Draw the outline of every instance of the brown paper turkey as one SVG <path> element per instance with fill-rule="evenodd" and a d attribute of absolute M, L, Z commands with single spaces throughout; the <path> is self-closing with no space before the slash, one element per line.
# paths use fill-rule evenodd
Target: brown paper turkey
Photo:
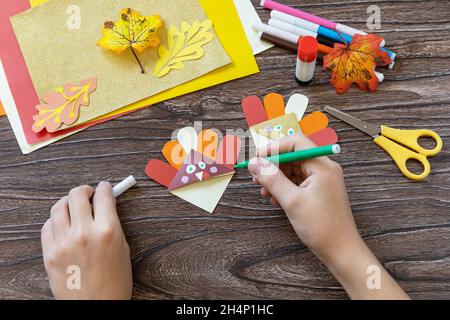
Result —
<path fill-rule="evenodd" d="M 336 133 L 332 128 L 328 127 L 329 122 L 327 116 L 321 112 L 317 111 L 303 117 L 308 107 L 309 100 L 306 96 L 299 94 L 291 95 L 286 106 L 282 95 L 275 93 L 270 93 L 265 96 L 263 101 L 257 96 L 253 96 L 245 97 L 242 101 L 242 108 L 253 138 L 255 146 L 259 149 L 271 143 L 298 133 L 302 133 L 307 136 L 318 146 L 322 146 L 334 144 L 338 142 L 338 137 Z"/>
<path fill-rule="evenodd" d="M 241 144 L 238 137 L 231 135 L 225 136 L 219 143 L 218 134 L 209 128 L 198 133 L 191 126 L 178 130 L 177 139 L 166 143 L 162 152 L 167 161 L 153 159 L 148 162 L 145 172 L 151 179 L 168 188 L 169 192 L 211 213 L 213 212 L 226 189 L 234 174 L 234 166 L 238 158 Z"/>

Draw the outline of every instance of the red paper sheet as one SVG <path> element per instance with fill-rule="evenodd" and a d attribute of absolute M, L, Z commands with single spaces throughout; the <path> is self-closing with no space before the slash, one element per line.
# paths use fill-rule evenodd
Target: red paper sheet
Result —
<path fill-rule="evenodd" d="M 79 126 L 59 131 L 55 133 L 48 133 L 45 131 L 38 133 L 33 132 L 32 128 L 33 124 L 33 117 L 37 112 L 34 107 L 40 103 L 27 68 L 24 58 L 22 54 L 11 24 L 9 18 L 30 8 L 29 0 L 3 0 L 1 4 L 0 13 L 0 37 L 1 41 L 0 50 L 0 58 L 3 64 L 10 88 L 17 107 L 17 110 L 23 126 L 24 133 L 29 144 L 34 144 L 40 142 L 62 135 L 82 129 L 117 118 L 123 114 L 95 121 Z"/>

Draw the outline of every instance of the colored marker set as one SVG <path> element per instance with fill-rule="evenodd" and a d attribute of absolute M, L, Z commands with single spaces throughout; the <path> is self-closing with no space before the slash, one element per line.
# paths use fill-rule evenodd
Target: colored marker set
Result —
<path fill-rule="evenodd" d="M 294 17 L 297 17 L 318 25 L 322 26 L 335 31 L 352 36 L 356 34 L 366 35 L 367 33 L 364 32 L 345 25 L 340 24 L 308 13 L 279 3 L 271 0 L 261 0 L 261 6 L 265 7 L 265 8 L 279 11 L 285 13 Z"/>
<path fill-rule="evenodd" d="M 253 24 L 253 29 L 261 33 L 261 38 L 281 47 L 297 52 L 297 63 L 295 75 L 297 82 L 301 85 L 306 85 L 310 82 L 314 75 L 314 67 L 317 60 L 321 61 L 323 56 L 327 55 L 332 52 L 336 44 L 345 44 L 349 45 L 352 41 L 355 35 L 367 35 L 367 33 L 345 25 L 331 21 L 271 0 L 261 0 L 261 4 L 264 8 L 272 10 L 268 24 L 258 22 Z M 380 50 L 387 53 L 391 61 L 389 68 L 393 68 L 396 55 L 395 53 L 385 48 L 385 42 L 383 39 L 380 44 Z M 379 82 L 384 82 L 384 76 L 381 72 L 374 71 L 375 75 Z"/>

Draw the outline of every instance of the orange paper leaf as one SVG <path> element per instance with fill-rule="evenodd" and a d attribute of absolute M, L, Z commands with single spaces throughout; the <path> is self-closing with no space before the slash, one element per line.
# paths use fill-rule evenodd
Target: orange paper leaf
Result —
<path fill-rule="evenodd" d="M 217 133 L 213 130 L 212 129 L 208 129 L 200 132 L 198 136 L 198 151 L 207 157 L 214 160 L 216 156 L 216 153 L 218 145 L 218 137 Z"/>
<path fill-rule="evenodd" d="M 162 152 L 166 159 L 174 168 L 179 169 L 183 163 L 184 160 L 186 156 L 187 155 L 182 146 L 178 141 L 168 141 L 164 146 L 162 150 Z"/>
<path fill-rule="evenodd" d="M 347 92 L 353 83 L 357 83 L 362 91 L 376 91 L 379 82 L 374 72 L 376 66 L 385 66 L 390 64 L 391 60 L 387 52 L 380 50 L 380 43 L 384 40 L 380 37 L 372 34 L 367 35 L 355 35 L 351 43 L 347 45 L 336 43 L 331 53 L 324 57 L 324 62 L 323 66 L 332 70 L 331 84 L 336 88 L 337 93 L 342 94 Z"/>
<path fill-rule="evenodd" d="M 303 134 L 307 136 L 311 135 L 327 127 L 329 123 L 329 120 L 327 116 L 323 113 L 319 111 L 316 111 L 303 118 L 299 123 L 301 129 Z"/>
<path fill-rule="evenodd" d="M 81 81 L 77 86 L 69 83 L 56 89 L 57 92 L 52 92 L 44 95 L 40 98 L 43 103 L 35 107 L 39 112 L 39 114 L 33 117 L 34 122 L 33 131 L 37 133 L 41 131 L 45 128 L 48 132 L 56 132 L 63 124 L 69 126 L 75 123 L 78 119 L 81 106 L 88 106 L 90 103 L 90 94 L 97 89 L 97 78 L 92 78 Z"/>

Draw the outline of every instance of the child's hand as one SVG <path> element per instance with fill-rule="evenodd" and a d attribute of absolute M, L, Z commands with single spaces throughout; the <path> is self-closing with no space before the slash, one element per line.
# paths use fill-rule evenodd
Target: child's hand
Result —
<path fill-rule="evenodd" d="M 360 238 L 354 222 L 340 165 L 325 157 L 300 162 L 281 164 L 280 168 L 264 159 L 259 158 L 252 160 L 249 169 L 254 177 L 255 182 L 262 185 L 261 192 L 262 197 L 271 198 L 272 203 L 281 206 L 285 211 L 294 229 L 303 242 L 317 255 L 326 256 L 340 247 L 345 246 Z M 265 157 L 278 154 L 316 147 L 309 139 L 302 135 L 298 134 L 282 140 L 278 143 L 273 143 L 258 152 L 258 157 Z"/>
<path fill-rule="evenodd" d="M 282 206 L 298 237 L 322 260 L 341 283 L 352 298 L 407 298 L 407 296 L 383 268 L 365 244 L 357 230 L 349 203 L 341 167 L 326 157 L 322 157 L 305 161 L 286 164 L 281 164 L 279 168 L 265 159 L 257 158 L 252 160 L 249 169 L 256 183 L 262 185 L 261 193 L 262 197 L 271 198 L 271 203 Z M 262 157 L 316 147 L 311 141 L 300 133 L 272 144 L 259 152 L 257 156 Z M 380 277 L 385 290 L 370 290 L 366 284 L 368 275 L 367 271 L 371 265 L 380 268 Z"/>
<path fill-rule="evenodd" d="M 42 229 L 42 242 L 44 262 L 52 291 L 56 299 L 130 299 L 132 292 L 132 274 L 129 248 L 121 227 L 117 213 L 115 200 L 112 194 L 111 184 L 102 182 L 95 190 L 88 186 L 84 186 L 71 190 L 68 196 L 63 198 L 54 205 L 51 211 L 51 217 L 44 225 Z M 92 208 L 90 201 L 93 195 Z M 78 284 L 78 275 L 80 280 Z"/>

